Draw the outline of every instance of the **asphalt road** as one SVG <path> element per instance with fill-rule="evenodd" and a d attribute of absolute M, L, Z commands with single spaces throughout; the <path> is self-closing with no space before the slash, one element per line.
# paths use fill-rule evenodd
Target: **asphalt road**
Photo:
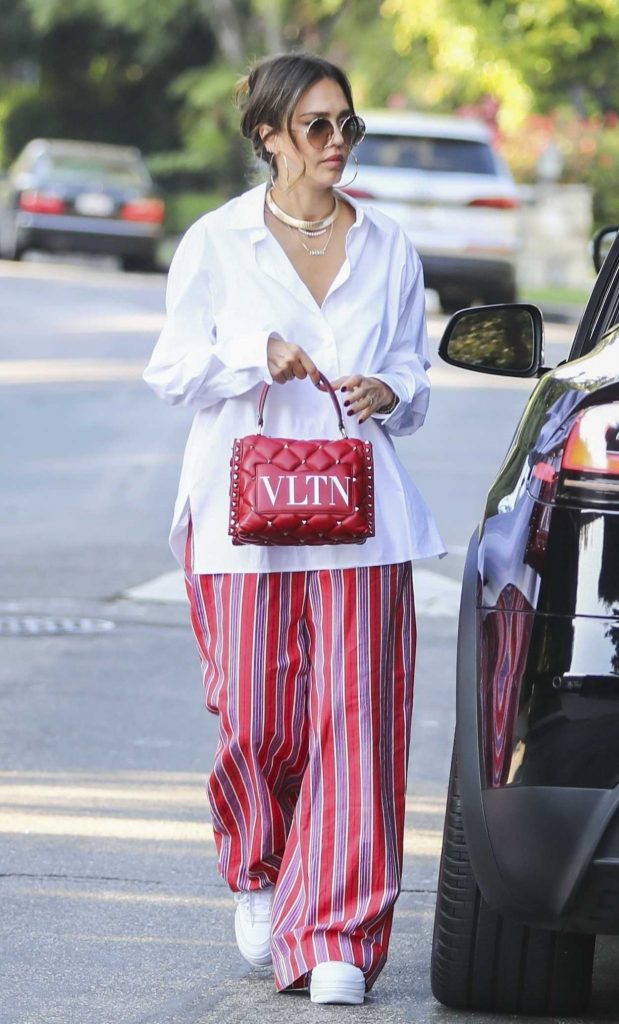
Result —
<path fill-rule="evenodd" d="M 371 1022 L 452 1021 L 458 1018 L 432 1001 L 428 973 L 434 897 L 452 735 L 457 588 L 466 545 L 531 386 L 434 366 L 432 409 L 421 433 L 399 443 L 400 452 L 435 512 L 452 554 L 418 569 L 419 653 L 405 849 L 404 891 L 398 903 L 388 965 L 363 1008 L 313 1007 L 304 995 L 275 995 L 269 971 L 251 971 L 235 950 L 230 896 L 217 874 L 203 788 L 216 740 L 216 720 L 203 710 L 197 659 L 181 602 L 137 599 L 135 589 L 175 570 L 165 540 L 190 413 L 161 405 L 140 382 L 140 375 L 162 320 L 164 278 L 123 275 L 110 268 L 29 262 L 19 265 L 1 264 L 0 387 L 3 429 L 0 435 L 2 573 L 0 577 L 0 717 L 0 890 L 2 894 L 0 1024 L 200 1024 L 207 1021 L 341 1021 L 353 1014 Z M 619 999 L 612 943 L 601 943 L 591 1020 L 615 1020 Z M 563 358 L 573 327 L 548 326 L 548 362 Z M 445 320 L 433 315 L 429 323 L 434 347 Z"/>

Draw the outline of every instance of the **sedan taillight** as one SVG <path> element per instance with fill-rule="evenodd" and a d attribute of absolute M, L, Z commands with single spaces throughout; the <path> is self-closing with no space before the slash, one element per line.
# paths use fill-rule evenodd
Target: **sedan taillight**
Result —
<path fill-rule="evenodd" d="M 486 198 L 480 198 L 472 200 L 467 204 L 470 207 L 480 207 L 498 209 L 513 209 L 518 208 L 519 204 L 517 198 L 499 197 L 490 197 Z"/>
<path fill-rule="evenodd" d="M 33 213 L 56 214 L 64 213 L 66 208 L 64 200 L 60 197 L 51 193 L 35 190 L 28 190 L 21 193 L 19 197 L 19 206 L 22 211 Z"/>
<path fill-rule="evenodd" d="M 619 405 L 614 404 L 589 407 L 578 416 L 566 441 L 561 462 L 563 493 L 587 495 L 594 500 L 603 500 L 608 496 L 619 497 Z"/>
<path fill-rule="evenodd" d="M 131 200 L 123 205 L 121 212 L 122 219 L 135 222 L 139 222 L 159 224 L 162 223 L 165 215 L 165 205 L 162 200 L 153 198 Z"/>
<path fill-rule="evenodd" d="M 619 403 L 590 406 L 577 415 L 562 447 L 554 449 L 532 466 L 528 489 L 532 497 L 544 503 L 551 504 L 555 502 L 572 505 L 615 505 L 619 499 Z"/>

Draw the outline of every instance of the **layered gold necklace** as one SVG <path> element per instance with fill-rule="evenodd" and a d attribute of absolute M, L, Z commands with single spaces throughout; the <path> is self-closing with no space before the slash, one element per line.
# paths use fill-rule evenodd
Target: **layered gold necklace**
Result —
<path fill-rule="evenodd" d="M 279 207 L 272 195 L 272 190 L 267 190 L 266 195 L 266 204 L 271 213 L 280 221 L 298 232 L 301 245 L 310 256 L 321 256 L 325 254 L 333 232 L 333 227 L 339 213 L 339 201 L 337 195 L 334 195 L 334 208 L 327 217 L 314 221 L 300 220 L 288 214 Z M 317 238 L 327 234 L 327 238 L 323 248 L 316 248 L 306 245 L 302 236 L 312 239 Z"/>

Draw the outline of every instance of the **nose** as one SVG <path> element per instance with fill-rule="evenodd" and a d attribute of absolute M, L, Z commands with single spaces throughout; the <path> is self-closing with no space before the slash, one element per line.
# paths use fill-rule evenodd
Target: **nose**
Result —
<path fill-rule="evenodd" d="M 333 133 L 330 142 L 331 145 L 340 146 L 345 146 L 345 141 L 339 124 L 335 120 L 332 124 Z"/>

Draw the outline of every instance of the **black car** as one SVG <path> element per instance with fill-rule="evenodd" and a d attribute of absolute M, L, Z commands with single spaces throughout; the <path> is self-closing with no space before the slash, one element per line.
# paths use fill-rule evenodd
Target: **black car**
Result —
<path fill-rule="evenodd" d="M 156 194 L 152 181 L 138 149 L 131 147 L 63 140 L 37 139 L 28 143 L 8 172 L 0 181 L 0 257 L 18 260 L 28 248 L 54 252 L 75 251 L 119 256 L 124 269 L 149 270 L 156 266 L 156 249 L 161 235 L 165 209 L 163 201 Z"/>
<path fill-rule="evenodd" d="M 619 934 L 619 242 L 616 238 L 603 263 L 567 360 L 555 368 L 543 367 L 543 322 L 537 307 L 511 304 L 461 311 L 450 320 L 438 351 L 450 363 L 483 372 L 541 378 L 529 401 L 501 469 L 488 494 L 485 513 L 470 542 L 463 578 L 458 637 L 456 730 L 438 887 L 432 958 L 433 994 L 447 1006 L 471 1010 L 564 1016 L 583 1012 L 590 995 L 596 934 Z"/>

